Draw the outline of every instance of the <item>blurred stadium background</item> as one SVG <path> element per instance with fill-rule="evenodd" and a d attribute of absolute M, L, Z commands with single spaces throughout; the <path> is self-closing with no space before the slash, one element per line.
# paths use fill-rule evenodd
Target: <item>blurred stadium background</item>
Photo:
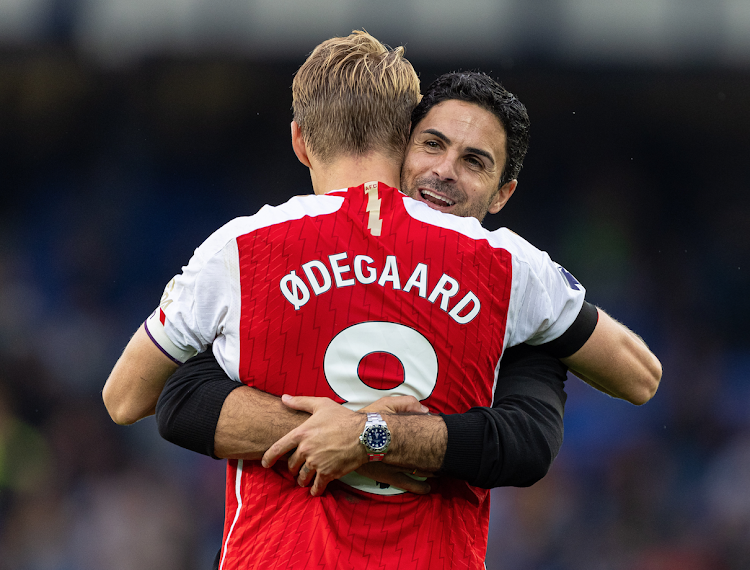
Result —
<path fill-rule="evenodd" d="M 440 0 L 279 2 L 271 0 L 0 0 L 0 570 L 208 569 L 221 540 L 225 464 L 179 450 L 160 440 L 152 418 L 126 429 L 111 423 L 101 403 L 100 387 L 128 338 L 159 300 L 163 287 L 209 233 L 231 218 L 309 191 L 308 172 L 295 161 L 289 143 L 291 74 L 319 41 L 363 27 L 390 45 L 404 45 L 425 85 L 441 72 L 477 67 L 492 74 L 526 103 L 532 120 L 532 143 L 516 196 L 489 224 L 509 226 L 564 264 L 588 287 L 591 299 L 641 333 L 664 363 L 664 377 L 657 397 L 640 409 L 605 397 L 573 378 L 567 382 L 566 442 L 549 475 L 533 488 L 495 490 L 488 570 L 736 570 L 750 568 L 750 7 L 748 0 Z"/>

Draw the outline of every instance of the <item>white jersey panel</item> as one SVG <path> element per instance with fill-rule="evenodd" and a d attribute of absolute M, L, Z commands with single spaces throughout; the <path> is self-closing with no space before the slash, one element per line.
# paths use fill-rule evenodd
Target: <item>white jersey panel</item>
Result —
<path fill-rule="evenodd" d="M 579 314 L 585 298 L 585 289 L 576 281 L 574 285 L 564 274 L 570 275 L 545 252 L 537 248 L 510 230 L 504 228 L 491 232 L 487 230 L 474 218 L 463 218 L 438 212 L 422 203 L 404 196 L 404 206 L 412 217 L 433 225 L 456 231 L 476 240 L 485 239 L 492 247 L 504 249 L 511 254 L 513 271 L 511 296 L 506 331 L 505 348 L 526 342 L 537 345 L 555 340 L 569 328 Z"/>
<path fill-rule="evenodd" d="M 554 340 L 563 334 L 573 323 L 581 310 L 585 296 L 585 288 L 571 277 L 567 279 L 565 275 L 570 275 L 564 268 L 550 259 L 549 255 L 535 247 L 520 236 L 504 227 L 492 233 L 501 234 L 504 242 L 513 244 L 513 290 L 519 294 L 512 296 L 509 311 L 508 326 L 506 330 L 506 346 L 513 346 L 525 342 L 531 345 L 539 345 Z M 522 253 L 515 255 L 515 250 Z"/>
<path fill-rule="evenodd" d="M 234 219 L 212 234 L 195 252 L 188 264 L 182 268 L 182 273 L 174 277 L 166 287 L 158 310 L 147 320 L 146 326 L 153 341 L 176 361 L 183 362 L 213 344 L 213 350 L 219 362 L 231 378 L 239 379 L 238 371 L 240 304 L 241 299 L 238 250 L 236 238 L 259 229 L 308 216 L 326 215 L 337 211 L 343 202 L 342 196 L 308 196 L 294 197 L 280 207 L 264 206 L 254 215 Z"/>

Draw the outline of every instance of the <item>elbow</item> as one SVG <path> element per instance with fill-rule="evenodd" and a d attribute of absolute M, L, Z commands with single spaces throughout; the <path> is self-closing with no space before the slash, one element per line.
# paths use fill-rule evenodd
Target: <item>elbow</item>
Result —
<path fill-rule="evenodd" d="M 653 398 L 657 391 L 662 377 L 662 367 L 660 362 L 653 354 L 651 361 L 647 363 L 646 368 L 641 375 L 641 381 L 639 384 L 638 389 L 629 400 L 632 403 L 639 406 L 644 404 Z"/>
<path fill-rule="evenodd" d="M 562 433 L 551 440 L 544 434 L 539 433 L 539 437 L 545 439 L 544 443 L 530 446 L 525 455 L 519 457 L 510 470 L 508 465 L 504 466 L 502 478 L 493 482 L 488 488 L 499 486 L 529 487 L 540 481 L 547 475 L 562 444 Z"/>
<path fill-rule="evenodd" d="M 135 410 L 126 402 L 119 400 L 110 394 L 106 388 L 102 392 L 103 402 L 112 420 L 119 425 L 131 425 L 146 415 Z"/>
<path fill-rule="evenodd" d="M 517 476 L 505 483 L 512 486 L 519 487 L 528 487 L 533 485 L 543 479 L 549 471 L 556 455 L 555 451 L 545 446 L 545 448 L 540 448 L 535 457 L 530 457 L 516 468 Z"/>
<path fill-rule="evenodd" d="M 513 486 L 522 487 L 528 487 L 533 485 L 538 482 L 546 476 L 552 464 L 552 460 L 548 461 L 549 462 L 540 461 L 533 464 L 527 465 L 524 471 L 524 477 L 518 480 L 518 482 Z"/>

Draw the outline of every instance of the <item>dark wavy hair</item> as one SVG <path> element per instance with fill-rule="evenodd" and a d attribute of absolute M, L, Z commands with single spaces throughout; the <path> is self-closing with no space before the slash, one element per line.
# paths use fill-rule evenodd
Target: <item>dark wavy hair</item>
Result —
<path fill-rule="evenodd" d="M 440 76 L 428 87 L 419 103 L 414 109 L 411 116 L 411 128 L 412 132 L 433 106 L 448 100 L 458 100 L 476 104 L 494 114 L 502 125 L 506 135 L 506 159 L 500 182 L 500 186 L 518 177 L 529 145 L 530 135 L 530 122 L 526 108 L 518 98 L 489 76 L 481 72 L 473 71 L 454 71 Z"/>

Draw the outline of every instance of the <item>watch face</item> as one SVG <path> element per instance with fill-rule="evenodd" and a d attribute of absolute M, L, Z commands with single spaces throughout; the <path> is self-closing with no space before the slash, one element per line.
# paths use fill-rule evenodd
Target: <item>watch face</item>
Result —
<path fill-rule="evenodd" d="M 364 435 L 364 443 L 367 448 L 374 452 L 382 451 L 387 448 L 390 442 L 390 433 L 387 427 L 379 426 L 373 426 L 368 429 Z"/>

